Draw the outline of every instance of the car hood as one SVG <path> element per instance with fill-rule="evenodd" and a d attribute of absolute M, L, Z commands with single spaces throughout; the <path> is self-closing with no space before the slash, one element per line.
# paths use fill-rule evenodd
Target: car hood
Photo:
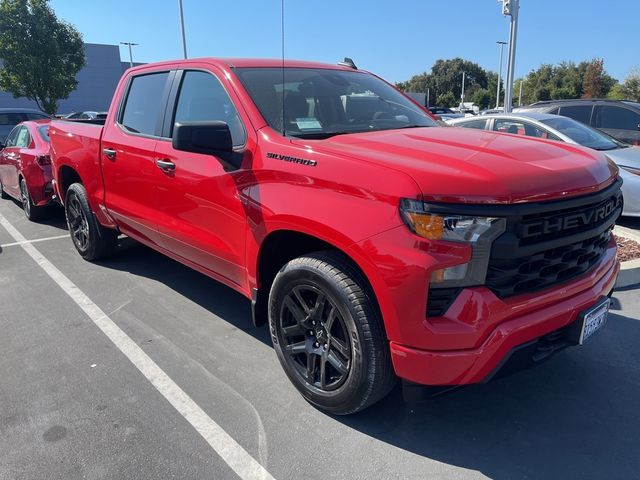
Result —
<path fill-rule="evenodd" d="M 630 146 L 629 147 L 612 150 L 608 150 L 603 153 L 618 165 L 630 166 L 631 167 L 640 168 L 640 147 Z"/>
<path fill-rule="evenodd" d="M 425 200 L 461 203 L 511 203 L 549 200 L 590 193 L 604 188 L 613 182 L 617 175 L 617 170 L 601 153 L 570 144 L 471 129 L 425 127 L 339 135 L 320 141 L 299 140 L 293 141 L 336 156 L 345 156 L 379 164 L 407 173 L 414 179 L 422 191 Z"/>

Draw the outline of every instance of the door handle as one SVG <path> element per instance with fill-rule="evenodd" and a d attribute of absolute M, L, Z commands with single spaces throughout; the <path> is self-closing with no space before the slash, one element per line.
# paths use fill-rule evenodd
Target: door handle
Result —
<path fill-rule="evenodd" d="M 167 173 L 175 171 L 176 165 L 172 162 L 168 160 L 164 159 L 158 159 L 157 161 L 156 159 L 156 164 L 163 172 Z"/>
<path fill-rule="evenodd" d="M 116 155 L 116 150 L 108 148 L 104 148 L 103 151 L 104 154 L 108 159 L 113 160 L 115 159 Z"/>

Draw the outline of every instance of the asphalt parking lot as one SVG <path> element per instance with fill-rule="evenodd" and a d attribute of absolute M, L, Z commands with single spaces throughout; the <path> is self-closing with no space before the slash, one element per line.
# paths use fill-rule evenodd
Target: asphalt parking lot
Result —
<path fill-rule="evenodd" d="M 81 260 L 68 238 L 61 210 L 40 225 L 28 222 L 15 202 L 0 201 L 0 215 L 101 310 L 205 413 L 228 437 L 218 436 L 214 448 L 193 426 L 198 420 L 188 420 L 104 333 L 2 225 L 0 228 L 0 479 L 239 479 L 227 460 L 240 450 L 263 466 L 256 478 L 297 479 L 361 479 L 490 478 L 495 479 L 640 478 L 640 409 L 640 296 L 637 289 L 617 292 L 608 325 L 583 347 L 566 350 L 536 369 L 417 403 L 404 402 L 400 387 L 376 406 L 351 417 L 332 417 L 305 403 L 287 380 L 270 345 L 266 330 L 251 327 L 249 302 L 231 290 L 126 238 L 115 257 L 93 264 Z"/>

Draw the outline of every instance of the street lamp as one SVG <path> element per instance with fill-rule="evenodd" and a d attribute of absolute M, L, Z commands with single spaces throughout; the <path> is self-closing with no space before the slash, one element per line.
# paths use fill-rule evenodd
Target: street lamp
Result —
<path fill-rule="evenodd" d="M 500 47 L 500 58 L 498 76 L 497 88 L 496 99 L 496 109 L 500 108 L 499 107 L 500 99 L 501 75 L 502 73 L 503 57 L 503 49 L 507 42 L 502 41 L 498 41 L 496 42 Z"/>
<path fill-rule="evenodd" d="M 515 63 L 516 47 L 517 31 L 519 8 L 519 0 L 498 0 L 499 3 L 502 3 L 502 12 L 504 16 L 511 16 L 510 25 L 509 54 L 507 74 L 507 80 L 505 89 L 504 112 L 507 113 L 511 112 L 513 100 L 513 87 Z"/>
<path fill-rule="evenodd" d="M 132 57 L 132 46 L 136 46 L 140 44 L 129 42 L 120 42 L 120 44 L 128 46 L 130 59 L 130 68 L 134 67 L 133 66 Z"/>
<path fill-rule="evenodd" d="M 462 80 L 461 99 L 461 104 L 460 102 L 459 111 L 460 109 L 461 113 L 464 108 L 464 102 L 465 84 L 465 80 L 466 72 L 463 71 L 462 74 Z"/>
<path fill-rule="evenodd" d="M 187 59 L 186 34 L 185 36 L 184 18 L 183 13 L 182 0 L 179 0 L 179 11 L 181 27 L 183 50 L 184 59 Z"/>

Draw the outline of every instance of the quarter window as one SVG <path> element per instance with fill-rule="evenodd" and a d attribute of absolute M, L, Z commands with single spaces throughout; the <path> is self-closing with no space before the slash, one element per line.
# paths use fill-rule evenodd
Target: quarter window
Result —
<path fill-rule="evenodd" d="M 174 118 L 174 122 L 205 121 L 222 121 L 228 124 L 235 147 L 244 145 L 246 138 L 245 131 L 235 107 L 227 93 L 217 78 L 211 74 L 199 71 L 185 71 L 183 78 Z"/>
<path fill-rule="evenodd" d="M 125 104 L 121 117 L 120 124 L 131 132 L 149 135 L 156 135 L 159 115 L 164 109 L 163 96 L 169 72 L 161 72 L 134 77 L 132 78 Z"/>
<path fill-rule="evenodd" d="M 23 126 L 22 126 L 19 131 L 17 137 L 15 146 L 21 148 L 28 148 L 31 142 L 31 139 L 27 128 Z"/>

